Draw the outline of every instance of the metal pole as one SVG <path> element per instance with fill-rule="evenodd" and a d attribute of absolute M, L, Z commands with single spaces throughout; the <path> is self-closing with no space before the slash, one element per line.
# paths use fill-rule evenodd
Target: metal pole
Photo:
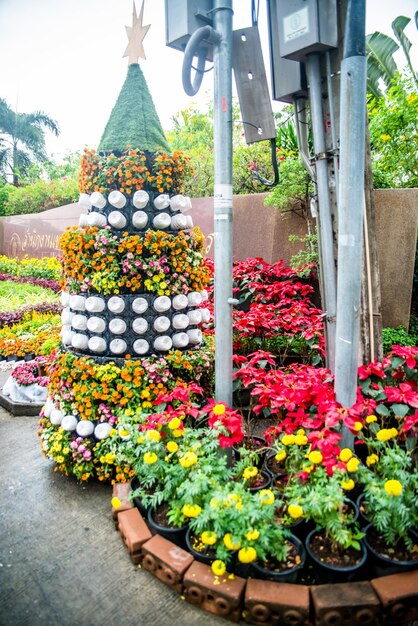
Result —
<path fill-rule="evenodd" d="M 214 0 L 213 23 L 215 31 L 221 36 L 220 42 L 214 47 L 214 147 L 215 157 L 214 180 L 214 217 L 215 311 L 215 395 L 217 401 L 223 401 L 232 407 L 232 276 L 233 222 L 232 199 L 232 15 L 233 17 L 232 0 Z"/>
<path fill-rule="evenodd" d="M 356 399 L 358 361 L 359 357 L 359 326 L 361 291 L 363 227 L 366 102 L 366 78 L 367 72 L 365 50 L 365 0 L 349 0 L 348 5 L 343 60 L 341 66 L 340 131 L 340 168 L 338 258 L 338 287 L 335 378 L 336 400 L 346 407 L 351 407 Z M 343 432 L 343 445 L 353 446 L 353 435 L 344 427 Z"/>
<path fill-rule="evenodd" d="M 307 56 L 306 66 L 309 85 L 310 101 L 314 148 L 316 160 L 316 173 L 319 209 L 319 237 L 321 249 L 320 257 L 322 261 L 323 289 L 326 326 L 326 342 L 327 366 L 334 372 L 335 360 L 335 330 L 336 308 L 336 271 L 333 250 L 333 235 L 330 198 L 328 184 L 328 154 L 326 150 L 322 109 L 321 76 L 320 72 L 319 53 L 313 53 Z"/>

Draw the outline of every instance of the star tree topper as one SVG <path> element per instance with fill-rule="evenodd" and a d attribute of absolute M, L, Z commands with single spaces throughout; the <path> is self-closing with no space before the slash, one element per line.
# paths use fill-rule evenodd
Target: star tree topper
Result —
<path fill-rule="evenodd" d="M 150 27 L 150 25 L 143 26 L 143 22 L 144 0 L 143 1 L 139 17 L 136 14 L 135 2 L 133 2 L 133 9 L 132 26 L 125 26 L 129 42 L 124 54 L 123 57 L 129 57 L 128 65 L 137 63 L 139 57 L 146 59 L 143 45 L 143 41 Z"/>

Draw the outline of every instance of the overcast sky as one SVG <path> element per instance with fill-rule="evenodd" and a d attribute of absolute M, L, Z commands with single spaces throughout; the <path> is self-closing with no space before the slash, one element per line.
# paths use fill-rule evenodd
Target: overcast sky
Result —
<path fill-rule="evenodd" d="M 132 0 L 0 0 L 0 96 L 6 99 L 9 105 L 21 112 L 43 111 L 58 122 L 61 132 L 59 139 L 48 136 L 48 151 L 58 159 L 67 151 L 83 150 L 84 145 L 94 148 L 98 145 L 101 135 L 126 76 L 127 60 L 122 58 L 127 44 L 125 25 L 130 25 L 132 17 Z M 145 0 L 144 24 L 152 24 L 143 43 L 147 59 L 140 62 L 164 130 L 170 129 L 171 116 L 195 102 L 201 109 L 212 95 L 213 73 L 207 73 L 197 96 L 191 98 L 184 93 L 181 80 L 183 54 L 165 46 L 165 27 L 164 0 Z M 367 0 L 367 33 L 379 30 L 393 36 L 390 25 L 394 18 L 401 14 L 411 18 L 417 8 L 417 0 Z M 234 0 L 234 29 L 251 26 L 251 0 Z M 259 23 L 267 75 L 270 75 L 266 29 L 266 1 L 260 0 Z M 406 31 L 413 44 L 414 60 L 418 57 L 418 39 L 416 29 L 411 21 Z M 138 12 L 143 0 L 137 0 L 136 4 Z M 281 105 L 274 102 L 273 109 L 278 111 Z"/>

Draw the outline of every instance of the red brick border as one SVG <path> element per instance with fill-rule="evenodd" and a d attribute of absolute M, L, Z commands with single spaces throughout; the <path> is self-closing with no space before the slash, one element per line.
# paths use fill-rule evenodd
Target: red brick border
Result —
<path fill-rule="evenodd" d="M 335 623 L 341 626 L 400 626 L 418 619 L 418 570 L 374 579 L 370 581 L 309 586 L 241 578 L 233 575 L 214 576 L 209 566 L 194 560 L 191 554 L 159 535 L 152 536 L 144 520 L 136 508 L 122 508 L 114 511 L 117 527 L 134 563 L 140 563 L 157 578 L 183 595 L 189 603 L 234 622 L 244 619 L 249 624 L 274 626 L 284 624 L 291 626 L 330 626 Z M 125 502 L 126 488 L 122 491 L 119 485 L 115 485 L 113 495 Z"/>

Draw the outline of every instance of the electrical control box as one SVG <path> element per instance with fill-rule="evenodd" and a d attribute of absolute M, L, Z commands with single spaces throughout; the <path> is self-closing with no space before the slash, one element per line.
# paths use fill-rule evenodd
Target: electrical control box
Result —
<path fill-rule="evenodd" d="M 274 4 L 277 11 L 279 34 L 280 57 L 296 61 L 303 61 L 309 53 L 323 51 L 338 47 L 337 0 L 270 0 L 270 4 Z"/>
<path fill-rule="evenodd" d="M 214 0 L 165 0 L 166 34 L 166 45 L 184 52 L 188 41 L 193 33 L 199 28 L 212 23 L 212 12 Z M 208 45 L 208 50 L 207 59 L 213 60 L 212 46 Z"/>
<path fill-rule="evenodd" d="M 304 67 L 302 63 L 296 61 L 285 59 L 280 56 L 279 31 L 278 12 L 277 10 L 278 2 L 274 0 L 270 0 L 267 5 L 268 11 L 269 40 L 270 52 L 271 80 L 271 88 L 273 100 L 292 103 L 296 97 L 307 97 L 307 92 L 306 81 Z"/>

